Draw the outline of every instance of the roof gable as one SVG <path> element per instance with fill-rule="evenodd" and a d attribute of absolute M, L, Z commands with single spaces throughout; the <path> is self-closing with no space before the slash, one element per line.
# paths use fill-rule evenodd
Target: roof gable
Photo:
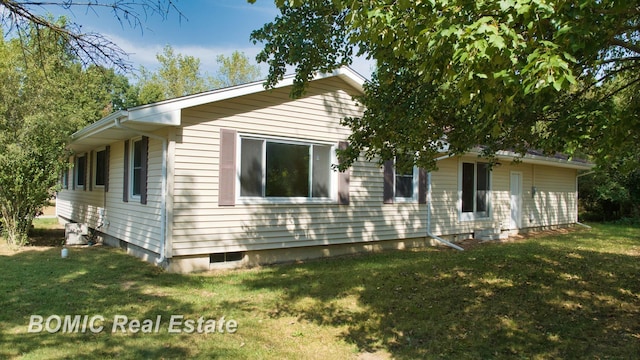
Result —
<path fill-rule="evenodd" d="M 181 117 L 183 109 L 216 102 L 266 91 L 263 80 L 251 83 L 200 93 L 135 107 L 124 111 L 118 111 L 86 127 L 71 135 L 71 141 L 70 148 L 76 151 L 86 151 L 101 145 L 105 145 L 117 141 L 126 139 L 132 136 L 132 130 L 139 132 L 151 132 L 167 126 L 180 126 L 182 121 Z M 352 87 L 358 92 L 363 93 L 364 78 L 348 67 L 343 67 L 329 74 L 318 74 L 312 81 L 329 78 L 336 77 L 344 81 L 346 85 Z M 275 87 L 276 89 L 293 85 L 295 75 L 289 75 L 282 79 Z"/>

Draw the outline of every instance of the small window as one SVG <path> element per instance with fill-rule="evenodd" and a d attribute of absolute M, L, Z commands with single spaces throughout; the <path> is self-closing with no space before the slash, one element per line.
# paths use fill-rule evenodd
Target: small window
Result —
<path fill-rule="evenodd" d="M 101 150 L 96 152 L 95 157 L 95 167 L 94 171 L 95 177 L 95 181 L 94 186 L 104 186 L 106 182 L 107 150 Z"/>
<path fill-rule="evenodd" d="M 397 156 L 395 160 L 395 192 L 394 194 L 395 198 L 409 199 L 413 199 L 416 193 L 416 181 L 415 176 L 417 172 L 415 167 L 413 165 L 413 158 L 409 155 L 402 156 Z"/>
<path fill-rule="evenodd" d="M 76 157 L 75 166 L 75 174 L 76 186 L 80 187 L 84 187 L 85 186 L 86 176 L 86 156 L 82 155 L 84 156 L 78 156 Z"/>
<path fill-rule="evenodd" d="M 142 187 L 142 156 L 143 152 L 142 148 L 143 144 L 142 139 L 138 139 L 133 141 L 132 145 L 131 154 L 131 175 L 132 179 L 131 184 L 131 195 L 134 197 L 138 197 L 141 195 Z"/>
<path fill-rule="evenodd" d="M 478 217 L 488 217 L 490 206 L 490 165 L 487 163 L 474 163 L 462 162 L 461 201 L 461 212 L 468 215 L 463 217 L 467 219 L 472 219 Z"/>
<path fill-rule="evenodd" d="M 329 198 L 331 183 L 331 156 L 332 146 L 325 145 L 282 142 L 264 139 L 242 138 L 240 146 L 240 165 L 239 169 L 240 191 L 240 197 L 289 198 Z"/>

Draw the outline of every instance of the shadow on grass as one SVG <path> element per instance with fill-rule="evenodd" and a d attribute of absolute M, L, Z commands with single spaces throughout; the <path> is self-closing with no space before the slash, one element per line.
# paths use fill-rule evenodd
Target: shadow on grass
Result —
<path fill-rule="evenodd" d="M 160 269 L 135 259 L 119 250 L 101 247 L 85 248 L 71 248 L 69 258 L 61 260 L 59 247 L 46 250 L 26 249 L 8 256 L 0 255 L 0 266 L 3 272 L 0 299 L 0 359 L 27 355 L 34 358 L 126 358 L 130 359 L 147 358 L 186 358 L 194 356 L 186 334 L 167 334 L 168 320 L 173 314 L 185 314 L 185 319 L 195 315 L 202 309 L 194 309 L 191 303 L 163 293 L 163 288 L 197 288 L 199 285 L 194 278 L 164 273 Z M 31 315 L 41 315 L 45 320 L 52 315 L 63 317 L 67 315 L 99 315 L 105 318 L 103 332 L 93 333 L 87 328 L 86 332 L 67 333 L 27 332 Z M 112 332 L 114 315 L 124 315 L 137 320 L 162 318 L 160 332 L 148 334 Z"/>
<path fill-rule="evenodd" d="M 28 246 L 63 246 L 65 239 L 65 228 L 36 228 L 29 231 L 29 242 Z"/>
<path fill-rule="evenodd" d="M 597 250 L 599 242 L 611 241 L 609 233 L 575 233 L 552 239 L 532 240 L 500 245 L 485 245 L 466 252 L 428 250 L 417 252 L 393 252 L 347 259 L 321 261 L 298 265 L 275 267 L 261 277 L 247 280 L 244 285 L 255 288 L 282 288 L 285 292 L 271 316 L 297 316 L 300 321 L 345 328 L 342 335 L 346 341 L 356 344 L 361 351 L 373 352 L 382 348 L 400 359 L 429 358 L 600 358 L 634 358 L 640 351 L 640 283 L 636 280 L 640 269 L 639 254 L 608 253 Z M 640 249 L 640 231 L 636 228 L 628 232 L 630 236 L 619 241 L 628 242 L 627 249 Z"/>

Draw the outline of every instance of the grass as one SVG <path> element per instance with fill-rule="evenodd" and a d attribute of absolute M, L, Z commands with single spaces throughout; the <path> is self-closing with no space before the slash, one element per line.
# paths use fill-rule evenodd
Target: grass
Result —
<path fill-rule="evenodd" d="M 78 358 L 244 358 L 248 359 L 283 358 L 299 359 L 394 358 L 402 359 L 431 358 L 472 359 L 635 358 L 640 351 L 640 228 L 636 226 L 598 225 L 593 229 L 503 243 L 482 244 L 464 252 L 432 248 L 416 251 L 390 252 L 245 270 L 186 275 L 170 274 L 114 249 L 104 247 L 72 248 L 69 259 L 60 259 L 60 247 L 28 247 L 18 252 L 0 248 L 0 264 L 3 280 L 0 289 L 0 358 L 49 359 Z M 33 315 L 103 315 L 105 330 L 99 333 L 27 333 L 29 319 Z M 169 334 L 168 330 L 170 315 L 184 315 L 184 319 L 235 319 L 239 324 L 235 334 Z M 138 320 L 162 318 L 160 332 L 151 334 L 110 332 L 114 317 L 119 314 Z"/>

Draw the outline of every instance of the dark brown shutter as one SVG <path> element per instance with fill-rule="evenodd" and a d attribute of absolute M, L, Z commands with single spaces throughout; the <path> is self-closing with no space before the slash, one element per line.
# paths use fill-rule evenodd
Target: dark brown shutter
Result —
<path fill-rule="evenodd" d="M 350 168 L 338 173 L 338 205 L 350 205 L 350 193 L 349 195 L 350 189 L 349 190 L 350 182 L 350 173 L 351 169 Z M 344 141 L 340 141 L 338 145 L 339 150 L 346 150 L 348 146 L 348 142 Z"/>
<path fill-rule="evenodd" d="M 384 204 L 394 204 L 394 160 L 388 160 L 384 162 L 383 169 L 384 177 L 383 200 Z"/>
<path fill-rule="evenodd" d="M 105 150 L 104 177 L 104 191 L 107 192 L 109 191 L 109 177 L 110 157 L 110 146 L 106 146 Z"/>
<path fill-rule="evenodd" d="M 88 165 L 86 170 L 84 171 L 88 171 L 89 183 L 89 191 L 93 191 L 93 170 L 92 172 L 93 164 L 93 151 L 92 151 L 88 153 Z"/>
<path fill-rule="evenodd" d="M 82 160 L 84 164 L 84 175 L 83 173 L 84 179 L 83 190 L 86 191 L 87 189 L 88 176 L 87 171 L 88 162 L 87 159 L 89 155 L 88 153 L 85 153 L 83 157 L 82 156 Z"/>
<path fill-rule="evenodd" d="M 218 200 L 219 206 L 235 206 L 236 169 L 236 130 L 220 129 L 219 179 Z"/>
<path fill-rule="evenodd" d="M 141 142 L 141 165 L 140 178 L 141 176 L 140 183 L 141 188 L 140 191 L 140 204 L 147 204 L 147 193 L 148 171 L 148 154 L 149 138 L 143 135 Z"/>
<path fill-rule="evenodd" d="M 76 184 L 77 162 L 77 158 L 78 157 L 74 156 L 72 162 L 73 167 L 71 169 L 72 179 L 72 190 L 75 190 L 76 188 Z"/>
<path fill-rule="evenodd" d="M 124 145 L 124 163 L 123 190 L 123 200 L 124 202 L 128 202 L 129 179 L 129 140 L 125 140 Z"/>
<path fill-rule="evenodd" d="M 69 169 L 67 168 L 66 167 L 63 174 L 63 178 L 64 184 L 63 183 L 64 189 L 69 189 Z"/>
<path fill-rule="evenodd" d="M 418 185 L 418 203 L 421 204 L 426 204 L 427 202 L 427 174 L 424 168 L 419 168 Z"/>

